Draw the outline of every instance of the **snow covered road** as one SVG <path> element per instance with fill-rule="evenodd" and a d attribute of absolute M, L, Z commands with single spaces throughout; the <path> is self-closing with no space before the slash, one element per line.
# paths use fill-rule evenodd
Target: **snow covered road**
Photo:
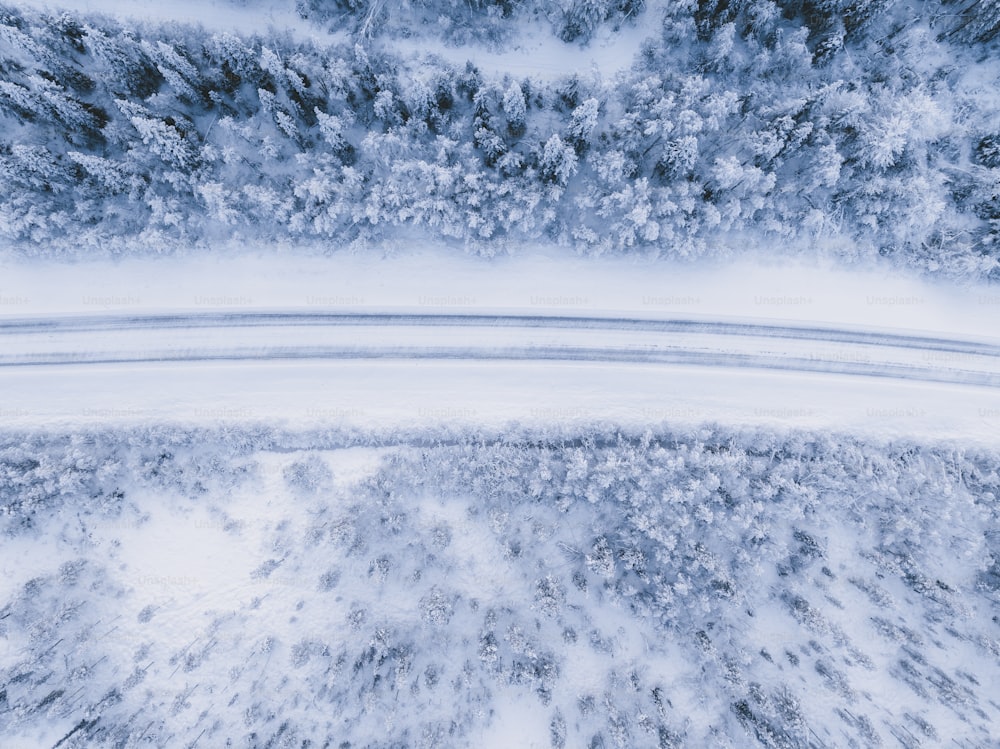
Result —
<path fill-rule="evenodd" d="M 305 359 L 425 359 L 601 362 L 660 364 L 790 370 L 1000 387 L 1000 346 L 986 341 L 832 328 L 738 323 L 714 320 L 524 315 L 258 312 L 236 313 L 208 313 L 161 315 L 104 315 L 10 319 L 0 322 L 0 367 L 20 366 L 195 361 Z"/>
<path fill-rule="evenodd" d="M 483 261 L 426 250 L 380 260 L 348 254 L 319 258 L 175 258 L 173 263 L 136 260 L 86 265 L 0 264 L 0 423 L 9 428 L 76 428 L 84 425 L 266 423 L 298 429 L 335 427 L 388 430 L 443 424 L 500 428 L 509 423 L 544 425 L 599 422 L 636 427 L 707 423 L 831 430 L 888 436 L 930 436 L 993 444 L 1000 442 L 999 295 L 989 288 L 952 288 L 884 274 L 749 264 L 699 269 L 634 261 L 539 255 Z"/>
<path fill-rule="evenodd" d="M 511 422 L 545 424 L 604 421 L 633 425 L 721 423 L 834 429 L 901 436 L 927 434 L 993 443 L 1000 438 L 1000 344 L 986 336 L 922 335 L 811 324 L 749 323 L 704 319 L 505 314 L 274 312 L 209 311 L 148 314 L 34 315 L 0 320 L 0 418 L 6 426 L 31 428 L 97 423 L 279 423 L 295 427 L 393 428 L 441 423 L 497 426 Z"/>

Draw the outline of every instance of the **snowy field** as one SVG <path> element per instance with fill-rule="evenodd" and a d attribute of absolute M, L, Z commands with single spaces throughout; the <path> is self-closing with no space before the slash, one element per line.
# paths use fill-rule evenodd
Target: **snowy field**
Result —
<path fill-rule="evenodd" d="M 943 0 L 647 0 L 203 0 L 19 0 L 0 7 L 0 748 L 491 749 L 1000 748 L 1000 1 Z"/>

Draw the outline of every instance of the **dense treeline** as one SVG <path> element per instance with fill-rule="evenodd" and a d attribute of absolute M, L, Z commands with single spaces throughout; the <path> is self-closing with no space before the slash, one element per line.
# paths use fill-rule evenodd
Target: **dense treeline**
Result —
<path fill-rule="evenodd" d="M 839 436 L 711 428 L 641 433 L 598 431 L 365 435 L 139 428 L 65 435 L 9 434 L 0 438 L 0 526 L 9 558 L 28 542 L 52 553 L 20 559 L 0 604 L 0 731 L 11 740 L 51 726 L 66 747 L 172 746 L 231 741 L 241 746 L 463 747 L 523 727 L 552 747 L 763 747 L 935 745 L 945 736 L 970 745 L 988 745 L 1000 711 L 991 688 L 1000 654 L 996 610 L 1000 588 L 1000 476 L 995 452 L 910 442 L 878 443 Z M 226 570 L 132 571 L 126 551 L 138 535 L 164 543 L 181 534 L 193 558 L 226 553 Z M 391 444 L 364 478 L 337 483 L 336 445 Z M 185 590 L 221 573 L 217 597 Z M 245 508 L 260 493 L 268 495 L 263 516 Z"/>
<path fill-rule="evenodd" d="M 527 241 L 552 241 L 590 252 L 640 251 L 678 257 L 723 253 L 756 245 L 801 250 L 817 246 L 848 259 L 887 256 L 922 270 L 976 277 L 997 276 L 1000 164 L 995 50 L 1000 5 L 781 1 L 705 2 L 643 11 L 662 15 L 662 28 L 627 71 L 610 80 L 583 74 L 551 82 L 485 73 L 472 64 L 457 68 L 433 56 L 403 60 L 364 44 L 320 48 L 288 38 L 242 38 L 181 26 L 132 28 L 104 19 L 3 9 L 0 19 L 0 235 L 32 251 L 163 251 L 182 245 L 247 238 L 340 246 L 417 236 L 459 243 L 487 255 Z"/>

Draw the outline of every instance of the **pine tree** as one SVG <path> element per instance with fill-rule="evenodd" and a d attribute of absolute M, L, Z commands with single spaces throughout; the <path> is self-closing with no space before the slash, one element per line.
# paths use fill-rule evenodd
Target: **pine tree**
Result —
<path fill-rule="evenodd" d="M 171 117 L 161 118 L 155 115 L 143 106 L 123 100 L 117 100 L 116 104 L 138 132 L 143 142 L 156 155 L 166 163 L 183 171 L 189 170 L 195 166 L 198 156 L 197 151 L 190 137 L 180 129 L 183 125 Z M 188 131 L 193 130 L 193 126 L 190 126 Z"/>
<path fill-rule="evenodd" d="M 527 112 L 525 98 L 521 86 L 516 82 L 512 82 L 505 92 L 502 105 L 507 121 L 508 131 L 512 137 L 519 138 L 524 135 L 526 128 L 526 120 Z"/>
<path fill-rule="evenodd" d="M 572 175 L 577 171 L 577 158 L 573 149 L 564 143 L 558 134 L 553 134 L 545 143 L 539 162 L 539 175 L 544 182 L 551 183 L 561 186 L 565 186 Z"/>
<path fill-rule="evenodd" d="M 992 42 L 1000 33 L 1000 0 L 976 0 L 965 7 L 961 13 L 957 33 L 964 38 L 983 43 Z"/>
<path fill-rule="evenodd" d="M 598 123 L 599 103 L 596 98 L 588 98 L 573 110 L 567 132 L 567 140 L 573 147 L 578 155 L 582 155 L 587 149 Z"/>

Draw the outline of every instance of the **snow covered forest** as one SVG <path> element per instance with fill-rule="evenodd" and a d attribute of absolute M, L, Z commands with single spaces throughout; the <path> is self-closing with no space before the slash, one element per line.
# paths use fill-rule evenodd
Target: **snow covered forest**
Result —
<path fill-rule="evenodd" d="M 1000 0 L 172 0 L 0 0 L 0 749 L 466 749 L 843 749 L 1000 747 Z"/>
<path fill-rule="evenodd" d="M 764 747 L 990 746 L 1000 717 L 996 680 L 1000 578 L 1000 455 L 989 450 L 766 430 L 523 431 L 515 427 L 496 433 L 442 429 L 405 434 L 160 429 L 5 435 L 0 450 L 0 517 L 4 550 L 33 549 L 18 576 L 0 585 L 0 642 L 16 655 L 0 671 L 0 730 L 5 746 L 492 747 Z"/>
<path fill-rule="evenodd" d="M 182 23 L 131 22 L 94 14 L 0 7 L 0 237 L 24 253 L 81 257 L 158 252 L 247 240 L 332 248 L 431 239 L 490 256 L 542 240 L 589 253 L 636 253 L 677 258 L 722 257 L 766 246 L 794 254 L 824 253 L 851 262 L 883 258 L 922 272 L 976 279 L 997 278 L 1000 165 L 1000 2 L 888 0 L 560 0 L 389 3 L 384 0 L 299 0 L 297 12 L 332 41 L 328 44 L 277 31 L 240 36 Z M 597 34 L 649 33 L 637 56 L 618 73 L 589 69 L 563 78 L 511 73 L 454 62 L 467 51 L 511 49 L 525 29 L 550 35 L 553 45 L 578 50 Z M 391 43 L 400 38 L 415 44 L 408 53 Z M 258 4 L 250 0 L 234 7 L 251 14 Z"/>

